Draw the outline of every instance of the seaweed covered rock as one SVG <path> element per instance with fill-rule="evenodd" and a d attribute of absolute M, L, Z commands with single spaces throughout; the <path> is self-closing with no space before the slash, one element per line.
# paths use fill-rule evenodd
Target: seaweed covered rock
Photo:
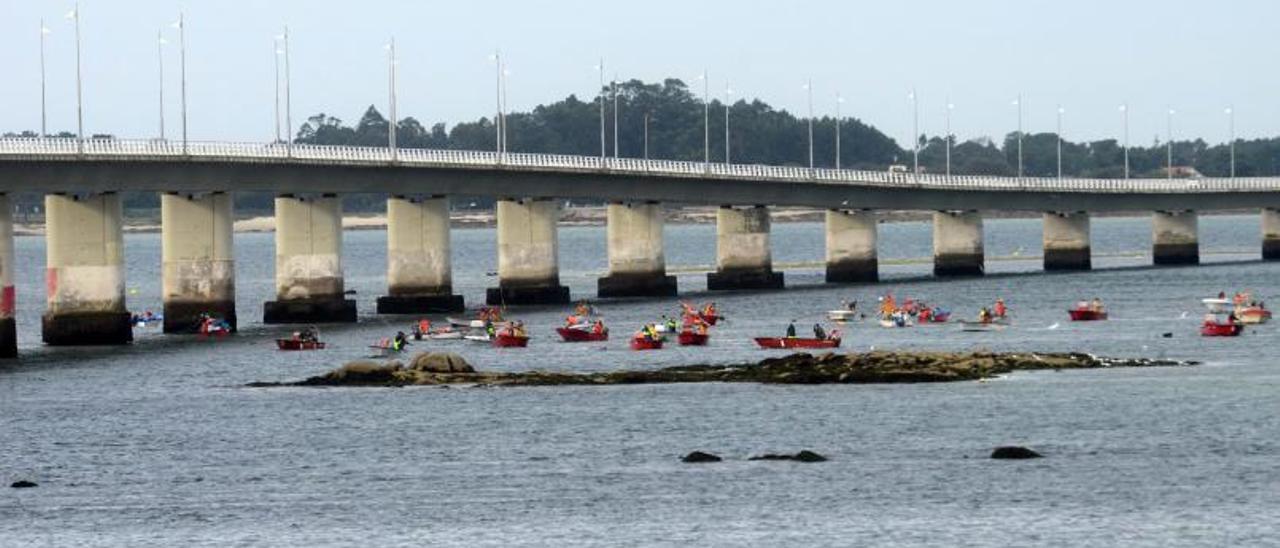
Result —
<path fill-rule="evenodd" d="M 424 352 L 415 356 L 410 362 L 408 368 L 416 372 L 433 373 L 474 373 L 475 369 L 461 356 L 455 353 L 447 352 Z"/>

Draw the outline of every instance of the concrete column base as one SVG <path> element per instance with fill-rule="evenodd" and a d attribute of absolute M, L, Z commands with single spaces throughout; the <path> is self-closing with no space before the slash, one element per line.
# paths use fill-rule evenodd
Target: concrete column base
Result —
<path fill-rule="evenodd" d="M 16 331 L 16 321 L 12 318 L 0 319 L 0 358 L 13 358 L 17 357 Z"/>
<path fill-rule="evenodd" d="M 444 294 L 440 295 L 423 295 L 381 296 L 376 300 L 377 314 L 399 314 L 403 315 L 414 314 L 461 312 L 465 310 L 464 298 L 460 295 Z"/>
<path fill-rule="evenodd" d="M 269 301 L 264 304 L 264 324 L 331 323 L 354 323 L 358 320 L 355 300 L 339 299 L 300 299 Z"/>
<path fill-rule="evenodd" d="M 1084 271 L 1091 270 L 1091 247 L 1081 249 L 1048 249 L 1044 250 L 1043 267 L 1045 271 Z"/>
<path fill-rule="evenodd" d="M 76 312 L 78 313 L 46 314 L 42 317 L 42 339 L 45 344 L 53 346 L 86 346 L 119 345 L 127 344 L 133 340 L 131 316 L 128 312 Z"/>
<path fill-rule="evenodd" d="M 708 290 L 716 291 L 725 290 L 754 290 L 785 289 L 784 273 L 764 270 L 731 270 L 708 273 L 707 284 Z"/>
<path fill-rule="evenodd" d="M 846 259 L 836 263 L 827 263 L 825 282 L 832 284 L 855 283 L 873 283 L 878 281 L 878 258 L 870 259 Z"/>
<path fill-rule="evenodd" d="M 677 295 L 677 279 L 673 276 L 669 276 L 662 273 L 639 274 L 631 273 L 629 274 L 614 274 L 599 278 L 597 293 L 600 298 L 623 297 L 668 297 Z"/>
<path fill-rule="evenodd" d="M 237 331 L 237 321 L 234 300 L 225 300 L 214 302 L 165 302 L 163 310 L 163 332 L 170 334 L 194 334 L 199 332 L 199 328 L 202 321 L 201 314 L 207 314 L 225 321 L 229 324 L 232 332 Z"/>
<path fill-rule="evenodd" d="M 984 258 L 982 254 L 947 254 L 934 256 L 934 275 L 940 277 L 951 277 L 982 276 L 984 272 Z"/>
<path fill-rule="evenodd" d="M 502 286 L 486 289 L 486 303 L 491 306 L 516 305 L 570 304 L 570 292 L 568 287 L 556 284 L 548 286 Z"/>
<path fill-rule="evenodd" d="M 1280 239 L 1264 239 L 1262 243 L 1262 259 L 1266 261 L 1280 261 Z"/>
<path fill-rule="evenodd" d="M 1173 244 L 1155 244 L 1153 247 L 1153 263 L 1156 265 L 1195 265 L 1200 263 L 1199 256 L 1199 248 L 1198 243 L 1177 243 Z"/>

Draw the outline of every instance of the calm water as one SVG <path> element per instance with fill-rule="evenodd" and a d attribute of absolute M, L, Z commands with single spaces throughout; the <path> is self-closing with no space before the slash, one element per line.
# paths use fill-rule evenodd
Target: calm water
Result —
<path fill-rule="evenodd" d="M 879 253 L 887 281 L 877 286 L 826 288 L 819 267 L 788 269 L 785 292 L 714 295 L 730 321 L 715 330 L 710 349 L 631 353 L 622 338 L 604 345 L 565 345 L 553 340 L 560 309 L 518 310 L 536 337 L 527 350 L 499 350 L 462 343 L 431 343 L 460 352 L 481 368 L 586 370 L 754 360 L 770 354 L 751 347 L 749 336 L 781 332 L 787 319 L 810 325 L 846 297 L 870 302 L 883 291 L 925 298 L 966 315 L 1000 295 L 1009 301 L 1018 325 L 1004 333 L 966 334 L 945 327 L 887 330 L 865 324 L 847 329 L 846 348 L 1086 350 L 1100 354 L 1200 359 L 1204 367 L 1019 374 L 984 384 L 790 387 L 727 385 L 485 389 L 244 389 L 246 381 L 301 379 L 363 354 L 365 345 L 408 322 L 372 315 L 373 299 L 384 291 L 384 232 L 348 232 L 345 253 L 348 287 L 358 292 L 362 323 L 323 329 L 330 351 L 283 354 L 272 350 L 271 337 L 288 330 L 255 324 L 272 289 L 272 235 L 237 235 L 239 306 L 243 335 L 213 343 L 141 330 L 134 346 L 108 349 L 43 349 L 39 344 L 44 252 L 41 238 L 18 238 L 21 362 L 0 367 L 0 482 L 32 478 L 39 489 L 0 489 L 0 545 L 179 545 L 792 545 L 1263 545 L 1280 543 L 1280 367 L 1273 358 L 1277 327 L 1263 326 L 1234 341 L 1196 337 L 1200 296 L 1247 287 L 1273 300 L 1280 294 L 1280 264 L 1259 263 L 1256 216 L 1202 218 L 1202 259 L 1223 264 L 1173 269 L 1149 269 L 1150 223 L 1145 219 L 1094 219 L 1095 273 L 1040 275 L 1038 259 L 989 261 L 987 279 L 936 283 L 925 276 L 931 241 L 927 223 L 882 225 Z M 606 259 L 602 227 L 561 229 L 562 278 L 578 296 L 591 296 Z M 492 230 L 457 230 L 453 233 L 456 289 L 477 305 L 496 268 Z M 126 237 L 131 309 L 159 308 L 159 236 Z M 988 256 L 1039 255 L 1040 223 L 1033 219 L 987 221 Z M 714 263 L 714 226 L 668 226 L 667 254 L 673 269 Z M 804 263 L 822 259 L 822 224 L 778 224 L 773 232 L 776 263 Z M 675 308 L 674 299 L 602 303 L 600 307 L 618 335 Z M 1114 320 L 1101 324 L 1069 324 L 1063 309 L 1078 297 L 1105 298 Z M 806 448 L 832 457 L 824 464 L 746 463 L 748 455 Z M 1037 462 L 996 462 L 984 458 L 994 444 L 1029 444 L 1050 456 Z M 727 457 L 717 466 L 682 465 L 677 457 L 697 448 Z M 702 273 L 680 274 L 682 292 L 704 290 Z"/>

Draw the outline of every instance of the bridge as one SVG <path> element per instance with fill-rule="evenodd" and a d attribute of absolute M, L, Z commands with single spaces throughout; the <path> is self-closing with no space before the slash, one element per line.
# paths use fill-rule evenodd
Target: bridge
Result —
<path fill-rule="evenodd" d="M 132 339 L 125 296 L 120 190 L 161 192 L 165 333 L 191 333 L 206 312 L 236 323 L 231 194 L 235 192 L 275 192 L 277 300 L 264 304 L 265 323 L 355 322 L 355 302 L 345 299 L 341 258 L 341 193 L 388 193 L 388 293 L 377 302 L 378 313 L 411 314 L 460 310 L 463 298 L 452 293 L 449 227 L 449 195 L 490 196 L 497 199 L 499 284 L 487 292 L 489 304 L 569 303 L 569 290 L 559 283 L 556 226 L 561 199 L 608 201 L 608 273 L 598 281 L 599 297 L 676 295 L 676 280 L 665 271 L 662 204 L 717 205 L 717 270 L 707 275 L 709 290 L 783 288 L 783 275 L 771 268 L 769 205 L 826 208 L 826 280 L 830 283 L 864 283 L 877 281 L 877 210 L 933 210 L 934 271 L 939 277 L 983 274 L 982 211 L 1009 210 L 1042 212 L 1045 270 L 1090 269 L 1090 212 L 1137 211 L 1153 213 L 1153 259 L 1156 264 L 1193 264 L 1199 262 L 1197 210 L 1261 209 L 1263 259 L 1280 261 L 1280 178 L 1100 179 L 963 176 L 522 153 L 304 145 L 293 143 L 226 143 L 149 140 L 0 138 L 0 356 L 15 356 L 11 192 L 37 192 L 46 194 L 47 304 L 42 320 L 42 338 L 49 345 L 122 344 Z"/>

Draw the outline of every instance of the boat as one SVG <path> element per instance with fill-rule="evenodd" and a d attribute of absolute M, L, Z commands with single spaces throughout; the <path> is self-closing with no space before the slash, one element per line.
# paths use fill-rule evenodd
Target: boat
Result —
<path fill-rule="evenodd" d="M 1271 311 L 1260 306 L 1247 306 L 1240 307 L 1235 310 L 1234 314 L 1239 323 L 1251 325 L 1266 323 L 1271 319 L 1272 315 Z"/>
<path fill-rule="evenodd" d="M 1007 326 L 1005 324 L 994 322 L 987 322 L 962 320 L 958 322 L 962 332 L 983 332 L 998 331 L 1003 329 Z"/>
<path fill-rule="evenodd" d="M 663 348 L 664 340 L 660 338 L 656 339 L 652 339 L 643 337 L 633 337 L 630 342 L 630 346 L 632 350 L 655 350 Z"/>
<path fill-rule="evenodd" d="M 279 350 L 293 351 L 310 350 L 320 350 L 325 349 L 326 345 L 323 341 L 309 340 L 291 339 L 276 339 L 276 343 Z"/>
<path fill-rule="evenodd" d="M 837 309 L 838 310 L 831 310 L 826 313 L 829 320 L 842 323 L 858 319 L 858 312 L 855 310 L 851 310 L 845 309 L 841 310 Z"/>
<path fill-rule="evenodd" d="M 1233 302 L 1225 298 L 1206 298 L 1201 301 L 1207 308 L 1210 313 L 1217 314 L 1224 314 L 1232 311 Z"/>
<path fill-rule="evenodd" d="M 220 337 L 229 335 L 231 330 L 229 325 L 224 321 L 211 318 L 207 318 L 201 322 L 198 330 L 198 334 L 207 337 Z"/>
<path fill-rule="evenodd" d="M 493 339 L 486 333 L 476 333 L 468 334 L 463 337 L 465 340 L 473 342 L 490 343 Z"/>
<path fill-rule="evenodd" d="M 917 322 L 922 325 L 927 324 L 938 324 L 950 322 L 949 321 L 952 312 L 944 310 L 936 310 L 928 315 L 921 314 L 917 316 Z"/>
<path fill-rule="evenodd" d="M 597 332 L 589 325 L 578 325 L 580 326 L 562 327 L 556 329 L 557 334 L 561 337 L 564 342 L 596 342 L 608 340 L 608 330 L 606 329 Z"/>
<path fill-rule="evenodd" d="M 898 315 L 888 318 L 882 318 L 878 321 L 881 327 L 890 328 L 897 328 L 910 327 L 914 325 L 909 316 L 903 315 Z"/>
<path fill-rule="evenodd" d="M 512 333 L 504 333 L 500 332 L 493 338 L 492 343 L 494 347 L 503 348 L 523 348 L 527 347 L 529 339 L 527 335 Z"/>
<path fill-rule="evenodd" d="M 1068 310 L 1071 321 L 1104 321 L 1108 319 L 1108 314 L 1103 310 L 1096 310 L 1085 308 L 1077 308 Z"/>
<path fill-rule="evenodd" d="M 680 331 L 678 338 L 678 344 L 681 346 L 705 346 L 709 339 L 709 333 L 697 333 L 690 330 Z"/>
<path fill-rule="evenodd" d="M 717 325 L 718 321 L 724 318 L 722 315 L 712 314 L 698 313 L 696 316 L 708 325 L 713 326 Z"/>
<path fill-rule="evenodd" d="M 1243 331 L 1244 325 L 1233 320 L 1229 317 L 1225 319 L 1221 316 L 1212 316 L 1206 318 L 1202 324 L 1201 329 L 1201 335 L 1208 337 L 1232 337 L 1239 336 Z"/>
<path fill-rule="evenodd" d="M 837 338 L 826 338 L 822 339 L 812 338 L 784 337 L 758 337 L 753 340 L 761 347 L 771 349 L 804 348 L 835 348 L 840 346 L 841 339 Z"/>
<path fill-rule="evenodd" d="M 462 331 L 450 329 L 446 330 L 443 329 L 430 332 L 425 335 L 425 338 L 431 340 L 459 340 L 463 338 L 464 334 Z"/>

